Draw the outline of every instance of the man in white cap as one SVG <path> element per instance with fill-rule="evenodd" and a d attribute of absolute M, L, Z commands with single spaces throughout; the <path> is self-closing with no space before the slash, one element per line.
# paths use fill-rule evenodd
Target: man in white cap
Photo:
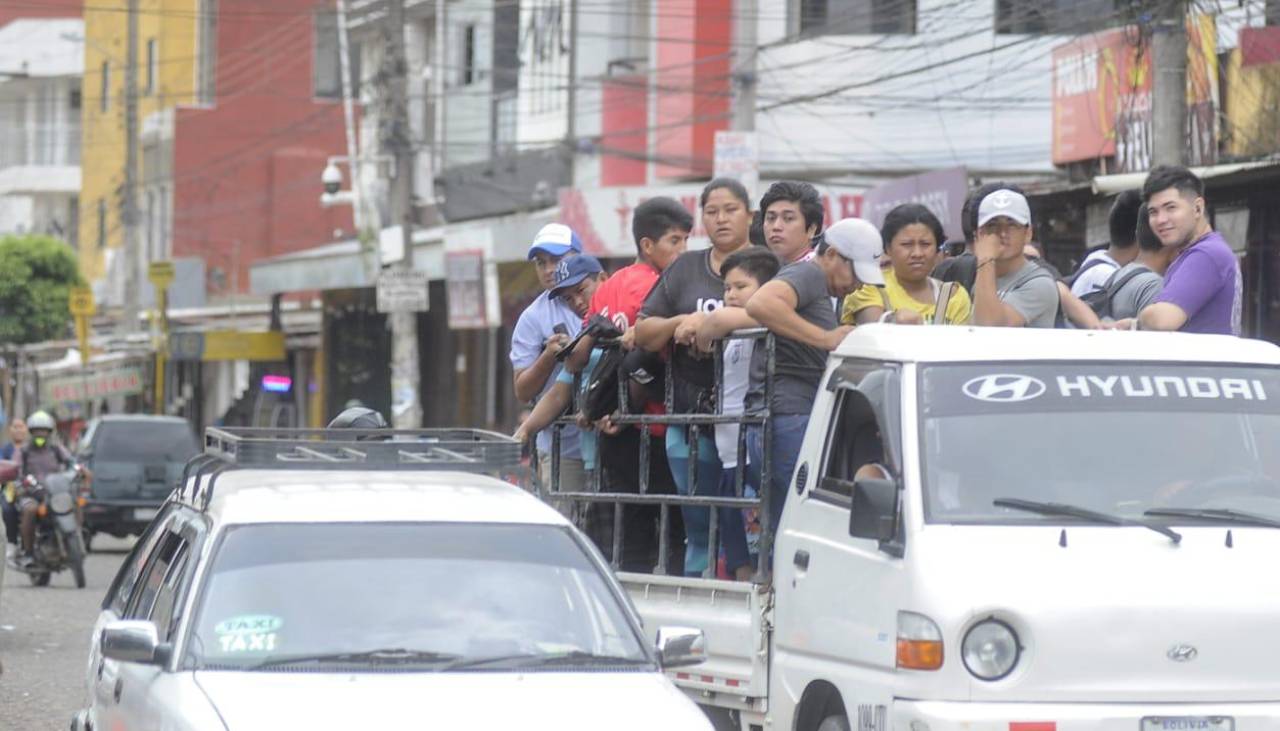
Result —
<path fill-rule="evenodd" d="M 545 290 L 522 312 L 513 331 L 510 351 L 515 395 L 520 403 L 536 402 L 553 383 L 562 366 L 555 356 L 582 328 L 582 317 L 560 298 L 550 296 L 549 291 L 554 287 L 557 267 L 561 260 L 582 253 L 581 239 L 566 225 L 553 223 L 545 226 L 537 233 L 530 247 L 528 257 L 535 265 L 540 282 Z M 564 427 L 561 438 L 560 491 L 579 490 L 585 483 L 578 431 L 575 427 Z M 552 437 L 550 429 L 537 433 L 536 441 L 543 483 L 549 486 Z"/>
<path fill-rule="evenodd" d="M 977 269 L 973 295 L 974 305 L 973 324 L 983 326 L 1054 328 L 1059 305 L 1059 293 L 1056 281 L 1048 271 L 1029 262 L 1024 251 L 1032 236 L 1030 207 L 1024 195 L 1003 188 L 988 194 L 979 205 L 977 234 L 974 247 Z"/>
<path fill-rule="evenodd" d="M 878 261 L 883 249 L 880 232 L 869 221 L 853 218 L 838 221 L 823 233 L 814 258 L 785 266 L 756 292 L 746 305 L 747 314 L 776 335 L 775 376 L 772 403 L 764 403 L 765 348 L 756 348 L 753 353 L 750 382 L 745 404 L 747 413 L 768 409 L 774 419 L 770 475 L 762 476 L 771 485 L 771 530 L 776 527 L 826 362 L 828 352 L 836 349 L 853 327 L 840 326 L 836 304 L 864 284 L 883 286 L 884 280 Z M 748 428 L 749 461 L 764 465 L 762 433 L 757 424 Z"/>

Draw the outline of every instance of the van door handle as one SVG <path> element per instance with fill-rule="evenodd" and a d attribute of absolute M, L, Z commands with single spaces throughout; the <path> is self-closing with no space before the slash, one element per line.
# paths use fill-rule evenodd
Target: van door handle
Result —
<path fill-rule="evenodd" d="M 810 561 L 810 555 L 808 551 L 800 549 L 796 551 L 793 560 L 794 565 L 802 570 L 808 570 Z"/>

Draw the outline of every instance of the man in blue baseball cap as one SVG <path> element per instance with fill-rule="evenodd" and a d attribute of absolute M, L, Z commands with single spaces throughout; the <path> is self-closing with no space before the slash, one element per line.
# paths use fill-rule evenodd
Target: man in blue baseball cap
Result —
<path fill-rule="evenodd" d="M 530 246 L 528 257 L 534 264 L 541 284 L 545 290 L 523 311 L 513 331 L 510 351 L 515 395 L 520 403 L 536 402 L 554 382 L 562 367 L 555 355 L 581 331 L 583 319 L 562 298 L 551 296 L 550 290 L 556 285 L 556 271 L 561 262 L 569 262 L 582 252 L 582 244 L 576 233 L 566 225 L 554 223 L 545 225 L 537 233 Z M 579 490 L 585 483 L 577 428 L 566 427 L 561 434 L 560 490 Z M 544 485 L 549 485 L 552 437 L 550 431 L 543 431 L 537 434 L 536 443 Z"/>
<path fill-rule="evenodd" d="M 550 297 L 559 298 L 581 317 L 585 318 L 590 306 L 590 301 L 597 285 L 606 278 L 603 267 L 595 257 L 584 255 L 563 259 L 557 267 L 554 286 L 550 291 Z"/>

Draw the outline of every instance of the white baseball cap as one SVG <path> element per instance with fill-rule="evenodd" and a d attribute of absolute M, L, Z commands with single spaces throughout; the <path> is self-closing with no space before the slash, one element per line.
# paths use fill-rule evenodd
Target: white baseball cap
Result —
<path fill-rule="evenodd" d="M 528 257 L 531 261 L 537 252 L 541 251 L 554 256 L 563 256 L 571 251 L 581 253 L 583 249 L 581 241 L 577 234 L 567 225 L 556 223 L 550 223 L 541 228 L 535 237 L 529 249 Z"/>
<path fill-rule="evenodd" d="M 1006 217 L 1024 226 L 1031 223 L 1031 215 L 1028 202 L 1023 195 L 1007 189 L 1001 189 L 993 192 L 984 197 L 979 205 L 978 220 L 979 227 L 998 217 Z"/>
<path fill-rule="evenodd" d="M 828 227 L 823 234 L 825 242 L 845 258 L 851 261 L 854 273 L 861 283 L 882 286 L 886 283 L 878 261 L 884 249 L 881 235 L 878 229 L 868 221 L 858 218 L 846 218 Z"/>

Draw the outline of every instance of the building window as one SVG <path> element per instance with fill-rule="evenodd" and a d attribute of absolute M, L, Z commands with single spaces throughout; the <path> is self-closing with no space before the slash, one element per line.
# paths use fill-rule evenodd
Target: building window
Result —
<path fill-rule="evenodd" d="M 110 102 L 110 69 L 108 61 L 104 61 L 101 65 L 100 77 L 99 106 L 101 112 L 104 113 L 109 110 Z"/>
<path fill-rule="evenodd" d="M 801 35 L 880 34 L 912 34 L 916 32 L 917 5 L 916 0 L 799 0 L 798 29 Z"/>
<path fill-rule="evenodd" d="M 101 198 L 97 202 L 97 247 L 101 249 L 106 247 L 107 233 L 107 204 L 105 199 Z"/>
<path fill-rule="evenodd" d="M 158 76 L 158 65 L 159 61 L 157 40 L 153 38 L 147 40 L 146 49 L 146 70 L 145 95 L 152 95 L 155 93 Z"/>
<path fill-rule="evenodd" d="M 337 16 L 335 12 L 327 11 L 315 14 L 313 53 L 313 92 L 315 97 L 329 99 L 342 99 L 341 59 Z M 360 61 L 361 53 L 358 44 L 349 44 L 349 64 L 352 99 L 359 99 L 361 72 Z"/>
<path fill-rule="evenodd" d="M 1076 35 L 1119 24 L 1123 21 L 1119 14 L 1125 4 L 1122 0 L 996 0 L 996 32 L 1001 34 L 1050 35 Z"/>
<path fill-rule="evenodd" d="M 197 40 L 198 64 L 198 84 L 197 95 L 199 104 L 207 106 L 213 105 L 216 91 L 216 32 L 217 10 L 216 0 L 201 0 L 198 18 L 198 36 Z"/>
<path fill-rule="evenodd" d="M 461 84 L 466 87 L 478 79 L 477 70 L 476 26 L 473 24 L 465 26 L 463 33 L 461 72 Z"/>

